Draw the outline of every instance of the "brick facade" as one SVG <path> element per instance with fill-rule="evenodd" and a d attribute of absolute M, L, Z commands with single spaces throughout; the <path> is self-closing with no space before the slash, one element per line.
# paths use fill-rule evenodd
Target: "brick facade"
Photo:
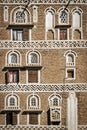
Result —
<path fill-rule="evenodd" d="M 28 126 L 32 125 L 43 126 L 49 126 L 51 127 L 56 126 L 62 129 L 62 125 L 69 130 L 79 130 L 80 126 L 87 126 L 87 111 L 86 113 L 87 105 L 87 88 L 83 85 L 87 83 L 87 60 L 86 56 L 87 52 L 86 42 L 87 28 L 86 20 L 87 14 L 87 4 L 83 3 L 75 4 L 72 3 L 65 7 L 66 3 L 51 3 L 50 4 L 46 3 L 42 4 L 43 3 L 30 4 L 29 6 L 16 4 L 13 3 L 9 4 L 2 4 L 2 1 L 0 4 L 0 126 L 1 130 L 4 130 L 4 126 L 12 125 L 23 125 Z M 62 8 L 68 11 L 68 23 L 64 23 L 60 24 L 59 21 L 59 13 Z M 52 11 L 54 17 L 53 26 L 47 30 L 46 25 L 46 15 L 47 11 L 50 12 Z M 19 23 L 15 22 L 16 16 L 16 11 L 19 10 L 19 13 L 24 11 L 25 15 L 27 18 L 27 22 L 21 23 L 20 21 Z M 79 27 L 73 27 L 73 16 L 75 9 L 78 15 L 81 26 Z M 67 34 L 64 35 L 64 39 L 61 40 L 61 36 L 60 31 L 61 30 L 67 29 Z M 5 14 L 5 6 L 7 10 L 8 17 L 7 21 L 4 20 Z M 69 43 L 73 45 L 73 47 L 68 45 L 70 47 L 63 47 L 62 43 L 67 44 Z M 77 85 L 76 89 L 70 89 L 68 85 Z M 69 55 L 72 60 L 67 66 L 67 59 Z M 85 42 L 85 47 L 81 46 L 80 41 Z M 13 61 L 16 59 L 11 59 L 11 57 L 16 55 L 17 61 Z M 38 81 L 32 83 L 29 79 L 31 75 L 31 80 Z M 36 9 L 37 17 L 35 16 L 34 12 L 34 8 Z M 37 22 L 34 22 L 33 17 L 37 18 Z M 52 120 L 51 114 L 54 114 Z M 77 48 L 74 43 L 78 44 Z M 18 40 L 22 37 L 22 41 Z M 55 43 L 59 40 L 59 44 Z M 57 45 L 61 44 L 61 48 Z M 32 62 L 31 57 L 34 57 Z M 47 43 L 51 41 L 50 45 Z M 20 47 L 15 46 L 19 44 Z M 76 17 L 76 23 L 78 19 Z M 17 40 L 14 40 L 16 36 Z M 26 43 L 28 47 L 26 49 Z M 32 63 L 30 65 L 30 59 Z M 41 86 L 39 85 L 43 85 L 43 89 Z M 65 86 L 68 89 L 64 89 Z M 30 122 L 34 122 L 31 125 Z M 33 91 L 29 90 L 32 88 Z M 31 73 L 28 72 L 31 70 Z M 65 36 L 67 35 L 67 39 Z M 21 48 L 21 44 L 23 45 Z M 81 83 L 82 85 L 80 89 Z M 18 91 L 16 87 L 18 87 Z M 51 88 L 49 91 L 49 87 Z M 48 128 L 49 130 L 52 128 Z"/>

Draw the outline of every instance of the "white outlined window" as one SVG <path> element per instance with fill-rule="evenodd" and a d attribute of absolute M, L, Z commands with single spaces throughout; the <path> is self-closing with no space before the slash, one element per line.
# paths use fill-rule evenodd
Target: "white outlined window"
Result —
<path fill-rule="evenodd" d="M 40 117 L 41 109 L 40 111 L 41 106 L 41 102 L 40 97 L 36 94 L 32 94 L 28 96 L 27 101 L 27 109 L 30 111 L 28 115 L 27 113 L 27 124 L 31 124 L 35 125 L 40 124 Z"/>
<path fill-rule="evenodd" d="M 8 20 L 8 6 L 4 6 L 4 21 L 7 22 Z"/>
<path fill-rule="evenodd" d="M 75 68 L 66 68 L 66 80 L 75 80 L 76 79 L 76 75 Z"/>
<path fill-rule="evenodd" d="M 19 53 L 15 51 L 11 51 L 7 53 L 6 58 L 6 65 L 9 66 L 15 66 L 20 65 L 21 58 Z"/>
<path fill-rule="evenodd" d="M 27 20 L 27 15 L 26 11 L 23 10 L 23 9 L 19 9 L 15 11 L 14 16 L 14 22 L 19 24 L 22 23 L 27 23 L 28 19 Z"/>
<path fill-rule="evenodd" d="M 56 125 L 60 124 L 61 118 L 61 111 L 62 99 L 60 95 L 56 94 L 52 94 L 49 98 L 48 100 L 49 102 L 50 116 L 50 121 L 52 125 Z"/>
<path fill-rule="evenodd" d="M 68 24 L 69 22 L 69 18 L 68 11 L 66 9 L 63 9 L 59 10 L 59 19 L 58 17 L 59 24 Z"/>
<path fill-rule="evenodd" d="M 83 12 L 80 8 L 76 7 L 76 8 L 72 10 L 72 38 L 76 40 L 83 38 L 82 37 L 82 14 Z"/>
<path fill-rule="evenodd" d="M 54 12 L 51 10 L 47 10 L 46 15 L 46 31 L 47 31 L 51 29 L 53 29 L 54 25 Z"/>
<path fill-rule="evenodd" d="M 40 61 L 41 63 L 40 58 L 40 54 L 36 52 L 29 52 L 27 55 L 27 64 L 30 65 L 40 65 Z"/>
<path fill-rule="evenodd" d="M 71 50 L 67 51 L 64 55 L 66 58 L 66 66 L 75 66 L 76 64 L 76 59 L 77 55 L 76 52 L 75 52 Z"/>
<path fill-rule="evenodd" d="M 19 107 L 19 97 L 15 95 L 10 95 L 12 94 L 8 95 L 7 95 L 5 99 L 5 109 L 11 110 L 12 108 L 12 110 L 15 109 L 13 110 L 19 109 L 20 105 Z"/>
<path fill-rule="evenodd" d="M 61 103 L 62 99 L 60 95 L 56 94 L 52 94 L 49 98 L 48 101 L 49 99 L 49 107 L 57 107 L 61 106 Z"/>
<path fill-rule="evenodd" d="M 8 99 L 8 107 L 16 107 L 17 105 L 17 98 L 14 96 L 10 96 Z"/>
<path fill-rule="evenodd" d="M 77 11 L 76 10 L 73 14 L 73 27 L 80 28 L 81 26 L 81 12 Z"/>
<path fill-rule="evenodd" d="M 27 99 L 27 109 L 40 109 L 41 106 L 39 105 L 41 104 L 40 97 L 38 95 L 34 94 L 35 95 L 31 94 Z"/>
<path fill-rule="evenodd" d="M 17 125 L 19 120 L 18 117 L 19 117 L 18 114 L 20 108 L 19 104 L 20 100 L 19 102 L 19 97 L 16 95 L 10 94 L 6 96 L 5 99 L 5 110 L 7 110 L 6 115 L 6 125 Z"/>

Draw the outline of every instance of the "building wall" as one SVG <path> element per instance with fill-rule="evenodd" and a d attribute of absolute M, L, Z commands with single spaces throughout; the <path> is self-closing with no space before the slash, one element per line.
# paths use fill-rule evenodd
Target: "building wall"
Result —
<path fill-rule="evenodd" d="M 87 50 L 86 48 L 82 48 L 76 47 L 78 48 L 73 48 L 45 49 L 40 49 L 36 48 L 30 49 L 32 48 L 27 49 L 23 48 L 12 49 L 8 47 L 6 50 L 5 48 L 0 50 L 0 81 L 1 87 L 4 83 L 5 84 L 10 87 L 11 86 L 17 86 L 14 84 L 6 84 L 6 79 L 5 75 L 9 68 L 10 69 L 18 69 L 19 71 L 19 81 L 18 85 L 23 84 L 27 85 L 26 79 L 27 77 L 26 73 L 26 69 L 31 69 L 26 64 L 27 57 L 26 54 L 30 51 L 34 52 L 35 51 L 39 52 L 40 54 L 41 65 L 40 66 L 40 83 L 35 84 L 35 85 L 46 84 L 54 84 L 61 84 L 65 85 L 69 83 L 70 84 L 79 84 L 81 83 L 86 84 L 87 82 L 87 57 L 86 59 Z M 48 114 L 49 108 L 49 104 L 48 99 L 51 94 L 55 94 L 56 93 L 62 97 L 61 114 L 61 120 L 60 124 L 63 125 L 67 126 L 68 110 L 67 100 L 69 96 L 70 91 L 61 91 L 63 92 L 57 91 L 38 91 L 38 92 L 34 90 L 33 92 L 29 91 L 25 92 L 26 91 L 14 91 L 9 89 L 9 91 L 1 91 L 0 94 L 0 125 L 5 125 L 6 116 L 5 105 L 5 99 L 8 94 L 16 94 L 19 96 L 20 100 L 19 125 L 26 125 L 27 123 L 27 117 L 28 113 L 25 112 L 26 108 L 27 101 L 27 97 L 32 94 L 36 94 L 40 97 L 41 103 L 40 124 L 41 125 L 48 125 L 49 123 Z M 55 5 L 57 4 L 47 5 L 43 4 L 39 4 L 37 5 L 38 15 L 38 20 L 35 24 L 33 21 L 33 5 L 29 6 L 27 10 L 29 10 L 31 15 L 31 22 L 27 24 L 31 24 L 32 24 L 33 28 L 29 25 L 28 28 L 23 25 L 22 26 L 24 29 L 24 41 L 28 41 L 35 40 L 44 40 L 42 41 L 47 40 L 47 34 L 45 26 L 45 10 L 49 8 L 53 10 L 54 10 L 54 17 L 55 15 L 54 22 L 53 30 L 54 34 L 54 39 L 51 38 L 52 34 L 50 31 L 48 39 L 51 40 L 59 40 L 58 31 L 59 27 L 54 27 L 59 25 L 58 20 L 58 10 L 61 8 L 61 4 Z M 82 11 L 82 20 L 81 35 L 81 39 L 77 39 L 77 44 L 79 40 L 83 40 L 83 41 L 87 39 L 86 35 L 87 35 L 86 19 L 87 15 L 87 9 L 85 4 L 75 5 L 71 4 L 67 7 L 69 11 L 69 33 L 68 40 L 75 41 L 72 30 L 73 30 L 72 23 L 72 10 L 75 8 L 79 9 L 79 7 Z M 8 8 L 8 21 L 4 21 L 4 6 L 0 4 L 0 40 L 12 40 L 11 37 L 11 29 L 9 26 L 14 24 L 15 23 L 11 23 L 11 13 L 14 8 L 19 7 L 14 5 L 9 5 Z M 87 106 L 87 93 L 85 92 L 80 92 L 80 89 L 79 91 L 74 93 L 76 93 L 78 111 L 77 114 L 77 124 L 80 125 L 87 125 L 87 116 L 86 112 Z M 21 65 L 19 66 L 7 66 L 7 64 L 6 57 L 9 51 L 18 51 L 21 56 Z M 71 51 L 75 52 L 76 56 L 75 66 L 66 66 L 66 59 L 65 54 L 67 51 Z M 70 68 L 69 69 L 75 68 L 75 79 L 69 80 L 67 80 L 66 73 L 66 69 Z M 21 25 L 20 23 L 20 26 L 14 27 L 14 29 L 19 27 L 20 29 Z M 78 34 L 76 32 L 76 38 L 78 38 Z M 63 4 L 62 6 L 63 8 L 65 4 Z M 21 43 L 23 41 L 20 41 L 20 45 Z M 45 44 L 44 41 L 43 44 Z"/>

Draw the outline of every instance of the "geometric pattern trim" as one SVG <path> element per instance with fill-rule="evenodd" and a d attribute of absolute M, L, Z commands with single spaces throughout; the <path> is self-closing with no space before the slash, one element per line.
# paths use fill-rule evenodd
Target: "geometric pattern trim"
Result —
<path fill-rule="evenodd" d="M 71 0 L 30 0 L 30 2 L 32 4 L 42 4 L 40 3 L 45 4 L 52 3 L 56 4 L 55 3 L 57 4 L 58 3 L 66 3 L 70 1 Z M 0 4 L 1 3 L 7 4 L 5 3 L 12 4 L 19 4 L 17 3 L 23 4 L 27 4 L 29 1 L 29 0 L 0 0 Z M 74 4 L 78 3 L 82 3 L 81 4 L 87 3 L 87 1 L 85 0 L 74 0 L 70 3 L 76 3 Z"/>
<path fill-rule="evenodd" d="M 31 41 L 7 41 L 1 40 L 0 43 L 0 49 L 13 49 L 11 48 L 18 49 L 67 49 L 74 48 L 72 49 L 77 48 L 87 48 L 87 40 L 77 40 L 79 41 L 75 40 L 76 41 L 72 40 L 62 40 L 64 41 L 60 40 L 52 40 L 54 41 L 50 40 L 52 41 L 48 40 L 41 40 L 35 41 L 37 40 L 33 41 L 35 40 Z"/>
<path fill-rule="evenodd" d="M 7 84 L 9 85 L 4 84 L 0 84 L 0 92 L 9 92 L 7 91 L 11 92 L 9 91 L 19 92 L 17 91 L 22 92 L 35 92 L 33 91 L 38 92 L 54 92 L 52 91 L 57 92 L 67 92 L 71 91 L 80 92 L 87 92 L 87 84 Z"/>

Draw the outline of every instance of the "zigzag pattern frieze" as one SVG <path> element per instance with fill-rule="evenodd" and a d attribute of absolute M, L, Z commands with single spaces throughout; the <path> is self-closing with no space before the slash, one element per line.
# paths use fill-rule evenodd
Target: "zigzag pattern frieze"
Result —
<path fill-rule="evenodd" d="M 87 48 L 87 40 L 77 40 L 79 41 L 75 40 L 50 40 L 52 41 L 48 40 L 41 40 L 35 41 L 37 40 L 33 41 L 35 40 L 31 41 L 12 41 L 8 40 L 10 41 L 5 41 L 1 40 L 0 43 L 0 49 L 13 49 L 11 48 L 18 49 L 66 49 L 70 48 L 68 49 L 73 48 Z"/>
<path fill-rule="evenodd" d="M 29 91 L 30 92 L 34 91 L 39 92 L 50 92 L 54 91 L 57 92 L 55 91 L 60 92 L 67 92 L 71 91 L 80 92 L 87 92 L 87 84 L 12 84 L 4 85 L 6 84 L 1 84 L 0 87 L 0 92 L 12 91 L 16 92 L 14 91 L 18 91 L 21 92 L 19 91 L 28 92 Z"/>
<path fill-rule="evenodd" d="M 60 4 L 64 3 L 64 4 L 69 2 L 71 0 L 30 0 L 30 4 L 50 4 L 48 3 L 53 4 Z M 29 3 L 29 0 L 0 0 L 0 4 L 25 4 Z M 87 2 L 87 0 L 73 0 L 69 3 L 73 4 L 77 4 L 75 3 L 80 4 L 86 4 Z"/>

